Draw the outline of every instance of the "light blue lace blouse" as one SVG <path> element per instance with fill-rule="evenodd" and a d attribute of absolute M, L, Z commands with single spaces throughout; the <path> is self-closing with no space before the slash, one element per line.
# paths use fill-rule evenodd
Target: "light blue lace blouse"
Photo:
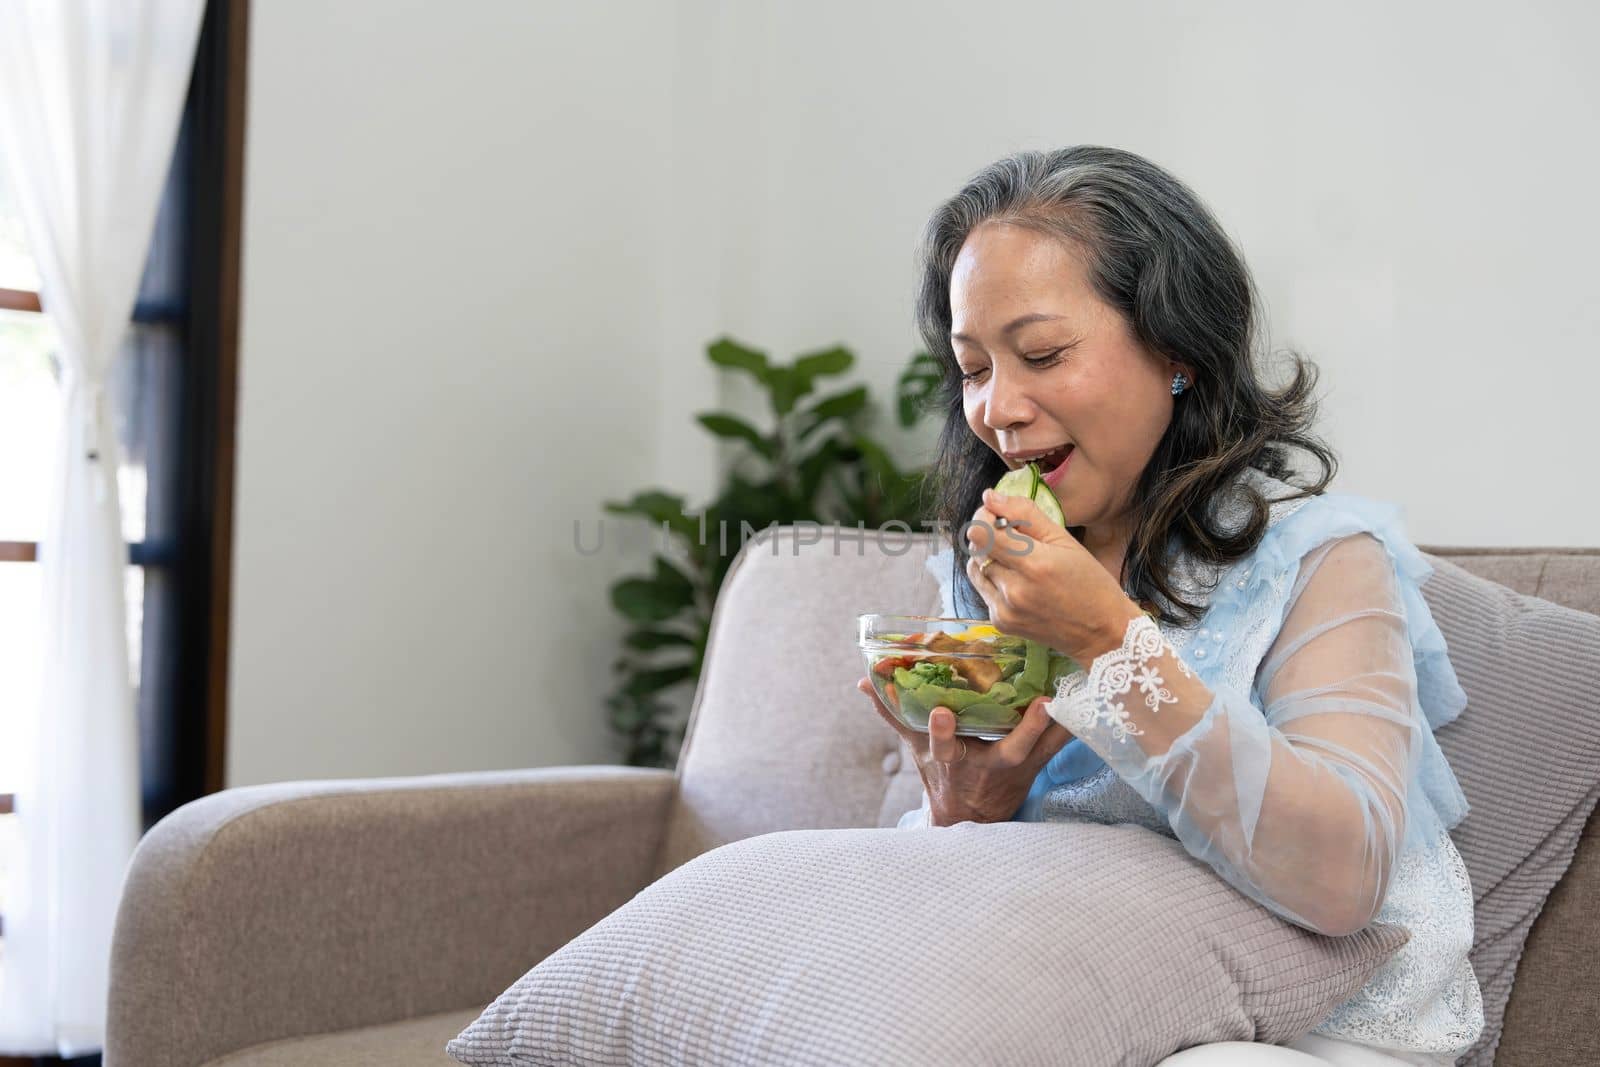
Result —
<path fill-rule="evenodd" d="M 1159 625 L 1162 648 L 1203 681 L 1215 698 L 1202 719 L 1161 752 L 1145 752 L 1124 705 L 1139 698 L 1158 710 L 1162 679 L 1129 672 L 1090 668 L 1064 680 L 1048 710 L 1076 735 L 1042 770 L 1015 820 L 1134 822 L 1175 839 L 1251 898 L 1306 928 L 1339 933 L 1311 904 L 1316 883 L 1356 886 L 1344 899 L 1368 899 L 1354 926 L 1375 919 L 1407 926 L 1412 939 L 1314 1033 L 1376 1047 L 1415 1063 L 1452 1063 L 1476 1041 L 1483 1028 L 1481 992 L 1467 957 L 1473 938 L 1473 896 L 1464 865 L 1448 833 L 1467 813 L 1467 801 L 1432 732 L 1458 716 L 1466 704 L 1440 632 L 1419 590 L 1433 569 L 1406 537 L 1398 507 L 1345 493 L 1288 501 L 1295 488 L 1254 469 L 1244 475 L 1273 502 L 1268 530 L 1252 554 L 1224 570 L 1179 557 L 1174 572 L 1190 600 L 1207 606 L 1194 626 Z M 1295 804 L 1343 805 L 1364 829 L 1312 844 L 1289 813 Z M 953 600 L 952 552 L 948 547 L 926 561 L 941 587 L 941 614 L 986 619 L 986 605 Z M 900 826 L 927 826 L 927 796 Z M 1248 515 L 1237 501 L 1223 523 L 1241 522 Z"/>

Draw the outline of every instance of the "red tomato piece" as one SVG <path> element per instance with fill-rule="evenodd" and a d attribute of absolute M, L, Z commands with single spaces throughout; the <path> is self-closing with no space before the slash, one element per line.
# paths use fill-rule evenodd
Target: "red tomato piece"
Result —
<path fill-rule="evenodd" d="M 916 662 L 916 658 L 911 656 L 892 656 L 880 660 L 873 666 L 873 673 L 884 678 L 891 678 L 895 669 L 901 667 L 909 668 Z"/>

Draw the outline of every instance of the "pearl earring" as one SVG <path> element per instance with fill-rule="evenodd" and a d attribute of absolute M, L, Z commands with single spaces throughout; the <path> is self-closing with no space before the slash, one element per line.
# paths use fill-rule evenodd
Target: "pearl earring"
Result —
<path fill-rule="evenodd" d="M 1189 381 L 1185 374 L 1181 372 L 1176 373 L 1172 381 L 1171 392 L 1173 396 L 1181 395 L 1187 386 Z"/>

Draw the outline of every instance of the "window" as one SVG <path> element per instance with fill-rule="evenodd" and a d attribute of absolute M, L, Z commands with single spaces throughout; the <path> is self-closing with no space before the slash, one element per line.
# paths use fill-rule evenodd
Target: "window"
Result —
<path fill-rule="evenodd" d="M 192 82 L 131 325 L 111 382 L 113 421 L 123 454 L 118 476 L 129 563 L 126 573 L 129 651 L 138 711 L 145 828 L 186 801 L 221 788 L 231 499 L 246 6 L 244 0 L 209 0 Z M 15 833 L 10 784 L 16 777 L 16 746 L 6 743 L 20 708 L 38 706 L 41 573 L 36 554 L 44 531 L 58 415 L 54 332 L 38 305 L 39 280 L 0 161 L 0 834 Z M 5 872 L 0 870 L 0 917 L 4 912 Z"/>
<path fill-rule="evenodd" d="M 8 849 L 15 836 L 11 791 L 17 771 L 14 718 L 38 700 L 40 578 L 35 545 L 43 530 L 49 466 L 41 460 L 42 442 L 53 440 L 58 418 L 55 381 L 50 358 L 55 339 L 49 323 L 39 312 L 37 272 L 23 242 L 21 220 L 3 176 L 3 163 L 0 159 L 0 835 Z M 0 868 L 0 924 L 6 889 L 6 872 Z"/>

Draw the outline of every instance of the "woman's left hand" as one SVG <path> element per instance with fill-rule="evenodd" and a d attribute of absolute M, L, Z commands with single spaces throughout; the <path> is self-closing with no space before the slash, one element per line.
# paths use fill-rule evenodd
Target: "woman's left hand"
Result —
<path fill-rule="evenodd" d="M 1021 721 L 1004 737 L 993 742 L 955 736 L 956 716 L 947 706 L 932 708 L 926 732 L 907 726 L 880 699 L 869 677 L 863 677 L 856 685 L 871 700 L 877 713 L 910 747 L 929 800 L 932 826 L 950 826 L 963 821 L 988 822 L 1008 821 L 1020 810 L 1041 768 L 1073 738 L 1072 733 L 1051 718 L 1045 709 L 1048 697 L 1037 696 L 1024 711 Z"/>
<path fill-rule="evenodd" d="M 1142 612 L 1105 568 L 1066 529 L 1046 517 L 1032 500 L 985 491 L 966 534 L 971 554 L 966 573 L 990 610 L 990 621 L 1000 632 L 1038 641 L 1068 655 L 1085 668 L 1101 653 L 1120 647 L 1127 623 Z M 1007 520 L 1006 529 L 994 529 L 1000 518 Z"/>

